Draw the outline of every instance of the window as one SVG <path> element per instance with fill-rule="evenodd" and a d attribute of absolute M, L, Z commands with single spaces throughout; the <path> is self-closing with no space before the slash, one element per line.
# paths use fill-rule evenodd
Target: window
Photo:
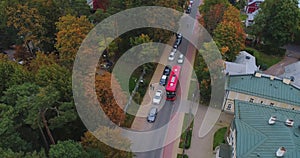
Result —
<path fill-rule="evenodd" d="M 261 101 L 261 104 L 263 104 L 263 101 Z"/>
<path fill-rule="evenodd" d="M 250 98 L 249 102 L 253 103 L 254 99 L 252 98 Z"/>
<path fill-rule="evenodd" d="M 270 106 L 274 106 L 274 103 L 270 103 Z"/>

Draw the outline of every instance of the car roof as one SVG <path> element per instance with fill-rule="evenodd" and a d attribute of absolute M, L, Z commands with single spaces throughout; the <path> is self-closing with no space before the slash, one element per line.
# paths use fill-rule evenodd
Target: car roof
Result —
<path fill-rule="evenodd" d="M 157 108 L 153 107 L 150 109 L 150 114 L 155 114 L 157 112 Z"/>

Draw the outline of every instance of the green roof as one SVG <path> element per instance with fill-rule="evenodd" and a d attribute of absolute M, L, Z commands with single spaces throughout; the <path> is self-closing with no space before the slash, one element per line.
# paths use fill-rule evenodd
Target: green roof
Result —
<path fill-rule="evenodd" d="M 263 76 L 261 77 L 256 77 L 252 75 L 237 75 L 233 76 L 229 76 L 227 81 L 227 85 L 226 89 L 228 90 L 242 93 L 268 99 L 293 105 L 300 106 L 300 89 L 297 88 L 292 85 L 285 84 L 282 80 L 276 79 L 272 80 L 268 77 Z"/>
<path fill-rule="evenodd" d="M 268 106 L 247 102 L 235 100 L 235 119 L 234 121 L 236 129 L 236 152 L 237 158 L 255 158 L 259 157 L 266 158 L 276 158 L 275 154 L 279 147 L 286 147 L 286 152 L 284 157 L 289 158 L 300 158 L 300 130 L 297 125 L 300 125 L 300 111 L 285 109 L 272 106 Z M 286 119 L 294 119 L 294 127 L 287 127 L 285 124 Z M 276 116 L 277 118 L 275 125 L 269 125 L 268 121 L 271 116 Z"/>

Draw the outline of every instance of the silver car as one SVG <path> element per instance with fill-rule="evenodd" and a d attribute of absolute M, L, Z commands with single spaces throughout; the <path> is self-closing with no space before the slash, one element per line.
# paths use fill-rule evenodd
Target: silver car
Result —
<path fill-rule="evenodd" d="M 184 60 L 184 55 L 182 54 L 180 54 L 177 61 L 179 63 L 177 64 L 182 64 Z"/>
<path fill-rule="evenodd" d="M 171 52 L 168 59 L 169 61 L 173 61 L 175 57 L 175 52 Z"/>
<path fill-rule="evenodd" d="M 155 121 L 158 109 L 154 107 L 152 107 L 149 112 L 147 119 L 148 122 L 154 122 Z"/>

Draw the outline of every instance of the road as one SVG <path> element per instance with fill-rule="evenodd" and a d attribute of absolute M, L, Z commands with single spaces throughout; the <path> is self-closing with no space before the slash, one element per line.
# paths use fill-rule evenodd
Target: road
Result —
<path fill-rule="evenodd" d="M 175 113 L 178 109 L 180 100 L 178 96 L 177 100 L 173 102 L 167 100 L 159 112 L 157 116 L 157 118 L 150 130 L 153 130 L 159 128 L 163 126 L 170 121 L 171 118 Z M 135 157 L 140 158 L 158 158 L 163 157 L 163 149 L 165 148 L 161 148 L 154 150 L 145 152 L 135 153 Z M 178 48 L 179 52 L 180 52 L 186 56 L 188 48 L 191 45 L 184 37 L 181 43 Z M 153 136 L 155 137 L 150 141 L 152 142 L 143 142 L 146 143 L 159 144 L 163 144 L 166 137 L 167 131 L 165 131 L 165 134 L 158 137 Z M 196 18 L 196 17 L 198 10 L 197 10 L 200 3 L 200 1 L 195 1 L 192 7 L 192 11 L 190 15 L 191 17 Z M 168 65 L 172 65 L 176 64 L 179 53 L 176 53 L 176 57 L 174 61 L 170 63 Z M 194 24 L 189 24 L 185 26 L 187 27 L 194 26 Z M 177 96 L 180 93 L 181 92 L 177 92 Z M 192 31 L 194 31 L 190 28 L 186 28 L 189 29 Z M 181 75 L 185 75 L 182 72 Z M 191 50 L 192 49 L 188 50 L 191 51 Z"/>

